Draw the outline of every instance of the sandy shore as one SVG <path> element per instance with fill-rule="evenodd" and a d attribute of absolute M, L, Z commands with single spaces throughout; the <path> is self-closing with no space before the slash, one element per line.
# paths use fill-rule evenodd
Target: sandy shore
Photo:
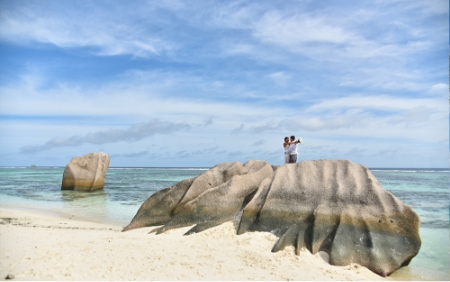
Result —
<path fill-rule="evenodd" d="M 277 239 L 274 235 L 264 232 L 254 232 L 236 236 L 231 223 L 226 223 L 198 234 L 187 236 L 181 236 L 188 228 L 175 230 L 160 235 L 148 234 L 154 228 L 144 228 L 121 233 L 122 227 L 77 220 L 73 218 L 58 217 L 2 208 L 0 212 L 0 279 L 4 280 L 8 274 L 13 274 L 16 280 L 387 280 L 358 265 L 339 267 L 329 265 L 325 254 L 313 255 L 306 251 L 296 256 L 292 247 L 277 253 L 269 252 Z"/>

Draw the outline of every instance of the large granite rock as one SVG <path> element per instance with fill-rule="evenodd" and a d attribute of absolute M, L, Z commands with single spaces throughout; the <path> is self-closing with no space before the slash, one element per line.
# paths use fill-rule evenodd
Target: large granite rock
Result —
<path fill-rule="evenodd" d="M 404 204 L 393 195 L 383 189 L 371 172 L 363 166 L 344 160 L 320 160 L 318 161 L 304 161 L 297 164 L 289 164 L 279 167 L 273 166 L 263 161 L 250 161 L 242 165 L 238 162 L 222 163 L 194 178 L 185 180 L 169 188 L 164 189 L 154 194 L 144 202 L 131 222 L 123 231 L 142 227 L 164 225 L 157 230 L 158 234 L 173 228 L 196 225 L 185 234 L 195 233 L 228 221 L 234 221 L 238 235 L 250 231 L 269 231 L 280 237 L 271 251 L 276 252 L 288 246 L 294 246 L 298 255 L 303 247 L 314 254 L 322 250 L 329 254 L 331 264 L 336 265 L 360 264 L 383 276 L 387 276 L 402 266 L 407 265 L 418 252 L 421 245 L 419 234 L 420 219 L 411 207 Z"/>
<path fill-rule="evenodd" d="M 94 191 L 92 190 L 103 189 L 106 175 L 110 161 L 109 155 L 99 152 L 101 153 L 92 153 L 86 154 L 80 157 L 74 157 L 67 165 L 64 170 L 61 188 L 63 190 Z"/>

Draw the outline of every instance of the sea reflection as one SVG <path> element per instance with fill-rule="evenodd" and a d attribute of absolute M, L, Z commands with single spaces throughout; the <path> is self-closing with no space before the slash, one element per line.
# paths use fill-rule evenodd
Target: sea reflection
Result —
<path fill-rule="evenodd" d="M 90 218 L 94 217 L 100 220 L 108 220 L 110 213 L 108 205 L 107 193 L 102 189 L 90 192 L 80 191 L 65 190 L 61 190 L 61 196 L 63 208 L 65 212 L 72 213 L 77 215 L 81 217 Z"/>

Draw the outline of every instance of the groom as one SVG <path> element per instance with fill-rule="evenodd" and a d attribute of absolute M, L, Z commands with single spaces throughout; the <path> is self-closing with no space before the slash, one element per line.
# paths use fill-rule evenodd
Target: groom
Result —
<path fill-rule="evenodd" d="M 294 142 L 294 143 L 289 145 L 288 149 L 285 151 L 290 155 L 289 159 L 289 163 L 296 163 L 297 159 L 297 153 L 298 155 L 297 149 L 298 145 L 298 141 L 295 141 L 295 136 L 293 135 L 291 136 L 290 137 L 290 142 Z"/>

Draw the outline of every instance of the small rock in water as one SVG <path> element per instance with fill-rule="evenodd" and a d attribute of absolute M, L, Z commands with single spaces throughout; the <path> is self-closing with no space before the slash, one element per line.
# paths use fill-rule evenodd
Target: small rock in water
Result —
<path fill-rule="evenodd" d="M 62 182 L 61 186 L 61 190 L 93 191 L 94 190 L 103 189 L 106 175 L 110 161 L 109 155 L 99 152 L 101 153 L 94 153 L 86 154 L 80 157 L 73 157 L 64 170 Z"/>
<path fill-rule="evenodd" d="M 7 280 L 13 279 L 16 277 L 12 274 L 8 274 L 5 278 Z"/>

